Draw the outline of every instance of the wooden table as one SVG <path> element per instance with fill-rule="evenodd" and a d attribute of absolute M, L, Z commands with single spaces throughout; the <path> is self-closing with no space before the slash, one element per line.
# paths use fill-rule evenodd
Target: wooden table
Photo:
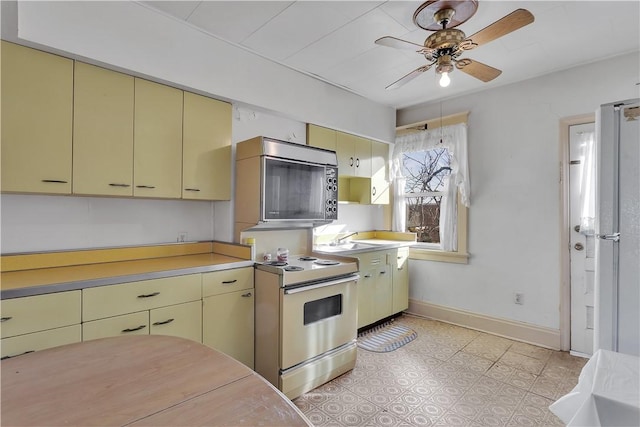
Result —
<path fill-rule="evenodd" d="M 259 426 L 311 426 L 299 409 L 281 393 L 260 376 L 232 358 L 196 342 L 174 337 L 151 335 L 107 338 L 53 348 L 1 361 L 1 424 L 8 426 L 81 426 L 173 426 L 178 425 L 201 426 Z"/>

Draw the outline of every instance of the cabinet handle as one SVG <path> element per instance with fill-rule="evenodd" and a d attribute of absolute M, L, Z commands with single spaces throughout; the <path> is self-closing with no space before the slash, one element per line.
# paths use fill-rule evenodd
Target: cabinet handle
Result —
<path fill-rule="evenodd" d="M 155 186 L 141 185 L 137 185 L 136 188 L 153 189 L 157 188 Z"/>
<path fill-rule="evenodd" d="M 201 189 L 193 188 L 185 188 L 185 191 L 190 191 L 199 192 L 200 190 Z"/>
<path fill-rule="evenodd" d="M 222 284 L 232 284 L 237 282 L 237 279 L 233 279 L 233 280 L 222 281 Z"/>
<path fill-rule="evenodd" d="M 120 332 L 125 333 L 132 332 L 144 329 L 145 327 L 146 329 L 146 325 L 141 325 L 139 326 L 134 328 L 130 328 L 124 329 Z"/>
<path fill-rule="evenodd" d="M 356 167 L 359 167 L 360 162 L 358 157 L 357 159 L 356 157 Z"/>
<path fill-rule="evenodd" d="M 399 267 L 398 269 L 399 271 L 403 270 L 403 267 Z"/>
<path fill-rule="evenodd" d="M 381 275 L 386 274 L 386 271 L 381 271 L 380 273 Z"/>
<path fill-rule="evenodd" d="M 172 318 L 164 321 L 154 322 L 153 325 L 155 326 L 168 324 L 174 321 L 174 319 Z"/>
<path fill-rule="evenodd" d="M 368 274 L 363 276 L 365 277 L 363 278 L 369 278 L 372 276 Z"/>
<path fill-rule="evenodd" d="M 156 296 L 160 294 L 160 292 L 154 292 L 150 294 L 146 294 L 138 295 L 137 298 L 148 298 Z"/>
<path fill-rule="evenodd" d="M 352 167 L 354 164 L 354 158 L 352 157 L 350 157 L 350 166 Z"/>
<path fill-rule="evenodd" d="M 2 317 L 0 318 L 0 322 L 5 322 L 13 318 L 11 317 L 13 316 L 10 316 L 6 317 Z"/>
<path fill-rule="evenodd" d="M 40 181 L 44 183 L 68 183 L 68 181 L 62 180 L 58 180 L 44 179 Z"/>
<path fill-rule="evenodd" d="M 0 359 L 1 360 L 3 360 L 15 357 L 34 352 L 34 350 L 29 350 L 22 353 L 14 355 L 8 355 L 1 358 Z"/>
<path fill-rule="evenodd" d="M 252 293 L 250 292 L 243 294 L 240 296 L 245 297 L 251 297 L 252 295 Z"/>
<path fill-rule="evenodd" d="M 376 195 L 376 190 L 375 185 L 372 189 L 372 195 L 376 196 L 374 195 Z"/>
<path fill-rule="evenodd" d="M 109 186 L 115 187 L 119 187 L 126 188 L 131 186 L 129 184 L 117 183 L 109 183 Z"/>

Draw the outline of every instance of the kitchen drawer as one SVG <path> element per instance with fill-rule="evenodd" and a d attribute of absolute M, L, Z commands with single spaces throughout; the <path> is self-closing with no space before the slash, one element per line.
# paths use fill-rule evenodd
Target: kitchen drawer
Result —
<path fill-rule="evenodd" d="M 80 324 L 52 329 L 3 339 L 0 341 L 1 353 L 2 358 L 15 356 L 30 352 L 41 350 L 48 348 L 74 343 L 82 341 L 82 330 Z"/>
<path fill-rule="evenodd" d="M 150 310 L 150 334 L 176 336 L 202 343 L 202 301 L 191 302 Z"/>
<path fill-rule="evenodd" d="M 225 270 L 208 273 L 204 273 L 202 276 L 203 284 L 203 297 L 227 293 L 246 289 L 250 289 L 254 287 L 254 271 L 253 267 Z"/>
<path fill-rule="evenodd" d="M 82 323 L 82 340 L 85 341 L 89 340 L 122 335 L 149 335 L 149 311 L 141 311 L 143 312 L 134 313 Z"/>
<path fill-rule="evenodd" d="M 1 329 L 1 336 L 4 338 L 81 323 L 81 291 L 74 291 L 55 293 L 4 300 L 0 300 L 0 314 L 2 318 Z"/>
<path fill-rule="evenodd" d="M 94 320 L 129 313 L 137 312 L 201 299 L 201 274 L 196 274 L 188 275 L 142 281 L 84 289 L 82 293 L 82 321 Z"/>
<path fill-rule="evenodd" d="M 362 271 L 374 267 L 390 263 L 390 260 L 388 260 L 388 251 L 374 251 L 372 252 L 366 252 L 360 253 L 353 255 L 359 259 L 360 270 Z"/>

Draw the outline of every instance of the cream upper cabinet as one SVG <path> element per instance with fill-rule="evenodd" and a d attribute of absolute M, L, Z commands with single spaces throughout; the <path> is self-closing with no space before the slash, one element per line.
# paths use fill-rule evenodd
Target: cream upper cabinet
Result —
<path fill-rule="evenodd" d="M 307 145 L 330 150 L 336 151 L 336 147 L 337 133 L 335 130 L 311 124 L 307 124 Z"/>
<path fill-rule="evenodd" d="M 389 192 L 388 169 L 388 159 L 389 147 L 387 144 L 374 141 L 371 141 L 371 185 L 370 189 L 371 195 L 371 204 L 388 204 L 390 200 Z"/>
<path fill-rule="evenodd" d="M 79 62 L 75 62 L 74 89 L 73 174 L 73 190 L 74 194 L 126 196 L 132 196 L 133 171 L 134 77 Z"/>
<path fill-rule="evenodd" d="M 185 91 L 184 96 L 183 129 L 183 177 L 182 198 L 186 199 L 207 200 L 231 200 L 231 104 L 191 93 Z"/>
<path fill-rule="evenodd" d="M 72 164 L 73 66 L 72 60 L 2 41 L 1 48 L 1 188 L 2 192 L 25 192 L 71 194 Z"/>
<path fill-rule="evenodd" d="M 180 198 L 182 193 L 182 135 L 183 91 L 164 85 L 137 78 L 135 78 L 134 134 L 133 195 L 137 197 Z"/>
<path fill-rule="evenodd" d="M 337 151 L 340 176 L 346 176 L 371 178 L 371 141 L 367 139 L 353 135 L 341 132 L 337 132 L 336 143 L 337 141 Z"/>

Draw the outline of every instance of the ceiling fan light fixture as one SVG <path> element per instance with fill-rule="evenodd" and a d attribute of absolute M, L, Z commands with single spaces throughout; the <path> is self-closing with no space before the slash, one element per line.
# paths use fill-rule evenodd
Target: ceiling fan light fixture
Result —
<path fill-rule="evenodd" d="M 451 80 L 448 75 L 448 72 L 443 72 L 439 81 L 439 85 L 442 87 L 446 87 L 450 85 Z"/>

